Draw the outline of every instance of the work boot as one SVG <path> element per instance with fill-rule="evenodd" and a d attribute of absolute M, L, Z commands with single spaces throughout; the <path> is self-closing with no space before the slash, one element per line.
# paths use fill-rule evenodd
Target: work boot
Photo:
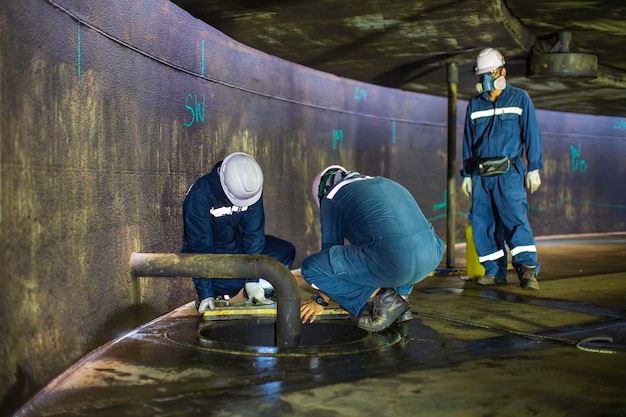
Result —
<path fill-rule="evenodd" d="M 413 314 L 410 307 L 410 302 L 409 305 L 409 309 L 404 312 L 396 321 L 396 323 L 400 323 L 412 320 L 413 318 Z M 408 302 L 409 295 L 408 294 L 406 295 L 400 295 L 404 300 Z"/>
<path fill-rule="evenodd" d="M 379 332 L 385 329 L 395 322 L 402 314 L 410 308 L 409 304 L 394 290 L 390 288 L 381 288 L 378 293 L 373 299 L 371 305 L 371 311 L 365 311 L 358 320 L 358 327 L 365 330 L 373 332 Z"/>
<path fill-rule="evenodd" d="M 528 290 L 539 290 L 539 284 L 536 278 L 535 273 L 536 268 L 524 265 L 519 268 L 519 273 L 521 273 L 520 280 L 520 285 L 523 289 Z"/>
<path fill-rule="evenodd" d="M 482 285 L 506 285 L 507 283 L 506 279 L 504 278 L 497 278 L 493 275 L 491 274 L 487 274 L 477 279 L 477 284 Z"/>

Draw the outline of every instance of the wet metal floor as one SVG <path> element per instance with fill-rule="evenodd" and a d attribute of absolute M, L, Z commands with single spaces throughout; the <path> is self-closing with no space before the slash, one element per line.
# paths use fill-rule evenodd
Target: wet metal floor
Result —
<path fill-rule="evenodd" d="M 323 323 L 303 326 L 302 335 L 310 341 L 300 350 L 278 352 L 271 347 L 255 346 L 257 336 L 267 339 L 272 330 L 267 320 L 211 323 L 196 315 L 192 302 L 93 352 L 54 381 L 19 412 L 18 416 L 313 416 L 626 416 L 626 321 L 626 234 L 538 240 L 541 269 L 539 293 L 521 290 L 513 271 L 509 271 L 508 286 L 483 287 L 454 273 L 435 275 L 416 285 L 410 299 L 415 318 L 378 335 L 363 332 L 346 319 L 329 319 Z M 228 334 L 223 341 L 213 342 L 217 334 Z M 229 350 L 229 339 L 234 338 L 238 342 Z M 315 348 L 322 339 L 327 346 Z"/>

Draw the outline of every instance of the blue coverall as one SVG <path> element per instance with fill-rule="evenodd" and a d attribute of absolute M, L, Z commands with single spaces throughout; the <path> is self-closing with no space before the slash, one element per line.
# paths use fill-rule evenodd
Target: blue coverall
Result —
<path fill-rule="evenodd" d="M 182 253 L 227 254 L 263 254 L 271 257 L 291 268 L 295 255 L 295 247 L 290 243 L 270 235 L 265 235 L 263 198 L 259 199 L 254 205 L 245 207 L 234 206 L 223 192 L 218 173 L 221 162 L 216 164 L 212 171 L 198 179 L 189 189 L 183 204 L 183 212 L 184 224 Z M 231 297 L 237 294 L 244 286 L 246 282 L 258 282 L 258 279 L 208 279 L 192 278 L 200 300 L 210 297 L 227 295 Z"/>
<path fill-rule="evenodd" d="M 401 294 L 409 294 L 413 284 L 422 280 L 437 267 L 443 256 L 444 243 L 436 234 L 409 191 L 394 181 L 381 177 L 359 176 L 338 182 L 323 198 L 320 205 L 320 215 L 322 238 L 322 250 L 304 259 L 301 270 L 304 279 L 339 304 L 356 318 L 361 315 L 371 294 L 378 288 L 395 288 Z M 344 245 L 344 238 L 351 244 Z"/>
<path fill-rule="evenodd" d="M 527 217 L 528 206 L 524 180 L 527 171 L 522 159 L 525 153 L 529 171 L 543 169 L 542 156 L 542 142 L 532 101 L 524 90 L 507 85 L 495 102 L 490 101 L 488 91 L 471 99 L 467 108 L 463 145 L 463 168 L 461 173 L 465 177 L 472 176 L 472 222 L 475 245 L 481 262 L 485 268 L 485 274 L 490 274 L 498 278 L 506 278 L 507 263 L 505 241 L 511 252 L 514 267 L 519 274 L 521 264 L 536 268 L 535 274 L 539 273 L 534 236 Z M 478 162 L 481 158 L 506 157 L 511 159 L 512 165 L 506 173 L 490 177 L 478 175 Z"/>

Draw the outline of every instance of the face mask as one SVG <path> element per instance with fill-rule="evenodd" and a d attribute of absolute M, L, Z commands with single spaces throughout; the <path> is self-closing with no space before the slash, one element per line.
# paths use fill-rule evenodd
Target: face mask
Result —
<path fill-rule="evenodd" d="M 480 82 L 476 84 L 476 90 L 480 93 L 487 92 L 495 89 L 500 90 L 504 89 L 506 86 L 506 79 L 502 76 L 494 79 L 492 75 L 488 74 L 484 74 Z"/>

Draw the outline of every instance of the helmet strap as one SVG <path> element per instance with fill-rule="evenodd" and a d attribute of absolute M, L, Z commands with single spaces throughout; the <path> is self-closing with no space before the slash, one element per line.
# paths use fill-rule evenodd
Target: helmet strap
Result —
<path fill-rule="evenodd" d="M 324 196 L 332 187 L 343 179 L 347 173 L 340 169 L 336 168 L 328 171 L 321 177 L 318 193 L 318 196 L 320 203 Z"/>

